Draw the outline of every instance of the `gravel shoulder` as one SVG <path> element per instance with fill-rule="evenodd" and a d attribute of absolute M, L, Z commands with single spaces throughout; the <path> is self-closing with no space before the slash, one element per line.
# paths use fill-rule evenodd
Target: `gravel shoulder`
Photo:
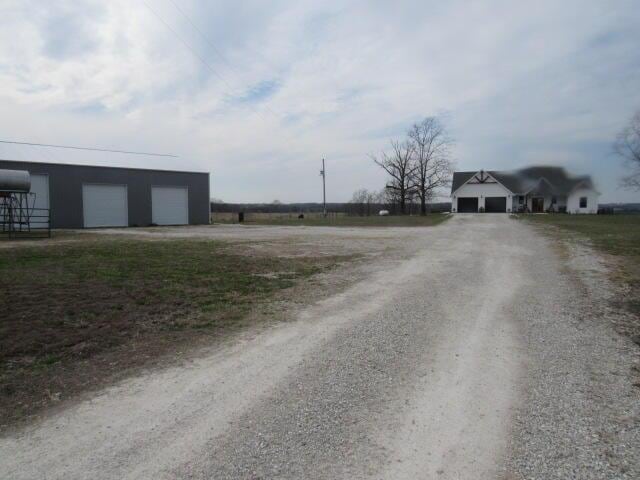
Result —
<path fill-rule="evenodd" d="M 509 478 L 526 479 L 630 479 L 640 478 L 640 385 L 637 380 L 640 369 L 640 349 L 618 326 L 629 323 L 628 312 L 618 307 L 625 290 L 612 281 L 617 266 L 578 238 L 566 238 L 561 242 L 555 237 L 545 239 L 537 253 L 537 261 L 530 265 L 532 278 L 540 279 L 521 292 L 521 302 L 530 320 L 522 324 L 527 353 L 526 375 L 523 379 L 523 401 L 515 417 L 508 464 Z M 548 305 L 553 305 L 554 315 L 547 315 Z"/>
<path fill-rule="evenodd" d="M 0 478 L 110 478 L 153 479 L 194 478 L 435 478 L 450 479 L 638 478 L 638 391 L 629 380 L 637 355 L 631 340 L 616 333 L 603 302 L 590 291 L 584 272 L 562 258 L 551 241 L 530 227 L 501 215 L 472 216 L 460 215 L 435 228 L 340 230 L 257 228 L 250 235 L 276 250 L 293 235 L 307 244 L 294 255 L 313 249 L 351 248 L 358 242 L 382 241 L 378 249 L 354 276 L 355 281 L 327 298 L 291 309 L 291 321 L 245 335 L 178 365 L 129 379 L 0 440 Z M 246 233 L 228 227 L 211 230 L 230 236 Z"/>

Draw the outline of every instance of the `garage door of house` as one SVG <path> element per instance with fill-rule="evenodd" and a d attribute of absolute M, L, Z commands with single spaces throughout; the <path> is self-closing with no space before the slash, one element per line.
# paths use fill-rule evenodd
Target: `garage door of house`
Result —
<path fill-rule="evenodd" d="M 502 213 L 506 212 L 506 197 L 485 197 L 485 212 L 496 213 L 500 212 Z"/>
<path fill-rule="evenodd" d="M 188 224 L 188 191 L 187 187 L 178 187 L 154 186 L 152 189 L 152 222 L 157 225 L 183 225 Z"/>
<path fill-rule="evenodd" d="M 83 184 L 82 195 L 83 193 L 83 215 L 85 228 L 102 227 L 128 226 L 127 185 L 103 184 Z"/>
<path fill-rule="evenodd" d="M 458 206 L 457 211 L 460 213 L 478 213 L 478 197 L 469 197 L 465 198 L 460 196 L 458 199 Z"/>

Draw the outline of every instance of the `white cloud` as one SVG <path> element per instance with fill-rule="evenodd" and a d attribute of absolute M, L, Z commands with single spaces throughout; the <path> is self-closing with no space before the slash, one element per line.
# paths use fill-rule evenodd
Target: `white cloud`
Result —
<path fill-rule="evenodd" d="M 396 135 L 422 116 L 444 112 L 458 143 L 458 163 L 461 168 L 505 168 L 538 161 L 566 164 L 607 176 L 607 186 L 621 172 L 598 160 L 607 154 L 607 144 L 640 101 L 637 85 L 640 68 L 637 27 L 640 15 L 633 2 L 542 1 L 534 4 L 500 1 L 478 3 L 406 2 L 209 2 L 175 2 L 208 37 L 203 39 L 169 0 L 146 1 L 194 49 L 196 56 L 141 1 L 9 2 L 0 8 L 0 100 L 3 104 L 0 126 L 5 137 L 51 143 L 82 144 L 180 153 L 180 160 L 117 157 L 73 156 L 73 161 L 212 170 L 213 194 L 230 201 L 315 200 L 319 191 L 318 166 L 323 155 L 328 159 L 329 198 L 346 201 L 357 187 L 380 188 L 385 180 L 366 155 L 387 145 L 389 135 Z M 256 89 L 275 84 L 252 102 Z M 66 153 L 49 151 L 50 158 L 68 158 Z M 19 154 L 14 150 L 0 150 L 2 156 Z M 22 156 L 46 154 L 24 150 Z"/>

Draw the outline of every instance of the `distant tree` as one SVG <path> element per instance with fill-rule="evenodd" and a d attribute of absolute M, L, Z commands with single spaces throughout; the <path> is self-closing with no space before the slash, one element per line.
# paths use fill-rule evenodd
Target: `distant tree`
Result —
<path fill-rule="evenodd" d="M 213 203 L 218 204 L 222 204 L 226 203 L 221 199 L 217 198 L 211 198 L 210 202 Z"/>
<path fill-rule="evenodd" d="M 366 189 L 360 189 L 355 191 L 350 202 L 349 213 L 362 216 L 368 216 L 372 214 L 375 206 L 382 203 L 380 194 L 374 191 L 370 191 Z"/>
<path fill-rule="evenodd" d="M 272 205 L 282 205 L 282 202 L 280 200 L 276 199 L 272 201 Z"/>
<path fill-rule="evenodd" d="M 369 194 L 368 190 L 364 189 L 359 189 L 354 192 L 351 201 L 351 203 L 357 203 L 355 204 L 365 203 Z"/>
<path fill-rule="evenodd" d="M 640 109 L 633 116 L 628 124 L 618 135 L 614 145 L 614 151 L 625 160 L 632 172 L 627 176 L 623 178 L 622 183 L 624 187 L 636 190 L 640 190 Z"/>
<path fill-rule="evenodd" d="M 415 170 L 413 159 L 415 148 L 413 143 L 409 141 L 399 141 L 391 140 L 391 151 L 388 153 L 384 151 L 378 156 L 370 155 L 373 161 L 387 172 L 391 178 L 386 187 L 389 191 L 393 192 L 393 196 L 398 203 L 401 215 L 406 213 L 406 206 L 411 196 L 411 180 Z"/>
<path fill-rule="evenodd" d="M 365 189 L 360 189 L 355 191 L 350 202 L 352 205 L 353 209 L 352 213 L 362 216 L 365 214 L 367 200 L 369 196 L 369 192 Z"/>
<path fill-rule="evenodd" d="M 366 215 L 376 214 L 375 208 L 379 207 L 382 202 L 379 192 L 371 191 L 367 191 L 366 205 L 367 209 L 366 210 Z"/>
<path fill-rule="evenodd" d="M 420 204 L 420 215 L 427 215 L 427 205 L 433 197 L 436 190 L 450 185 L 453 168 L 451 157 L 451 148 L 454 142 L 448 135 L 442 122 L 436 117 L 427 117 L 421 122 L 413 125 L 408 134 L 409 140 L 413 147 L 414 168 L 411 175 L 411 190 L 418 197 Z"/>
<path fill-rule="evenodd" d="M 379 191 L 371 191 L 370 194 L 372 199 L 372 203 L 380 205 L 385 203 L 386 199 L 385 194 L 386 189 L 383 189 Z"/>

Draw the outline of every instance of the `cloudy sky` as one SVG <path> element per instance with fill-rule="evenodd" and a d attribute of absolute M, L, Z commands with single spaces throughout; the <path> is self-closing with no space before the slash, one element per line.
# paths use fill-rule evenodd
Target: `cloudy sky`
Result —
<path fill-rule="evenodd" d="M 380 189 L 386 178 L 367 157 L 388 145 L 389 139 L 401 137 L 411 124 L 425 116 L 441 115 L 457 143 L 455 152 L 458 170 L 507 169 L 533 164 L 563 165 L 577 173 L 592 173 L 605 201 L 639 201 L 639 194 L 619 190 L 616 183 L 624 171 L 619 160 L 611 154 L 611 142 L 640 104 L 640 9 L 637 1 L 542 0 L 534 2 L 327 1 L 151 0 L 43 1 L 1 0 L 0 9 L 0 139 L 172 153 L 180 158 L 103 154 L 7 145 L 0 146 L 0 158 L 211 171 L 212 196 L 228 201 L 314 201 L 321 200 L 320 161 L 327 158 L 327 193 L 330 201 L 345 201 L 358 188 Z"/>

